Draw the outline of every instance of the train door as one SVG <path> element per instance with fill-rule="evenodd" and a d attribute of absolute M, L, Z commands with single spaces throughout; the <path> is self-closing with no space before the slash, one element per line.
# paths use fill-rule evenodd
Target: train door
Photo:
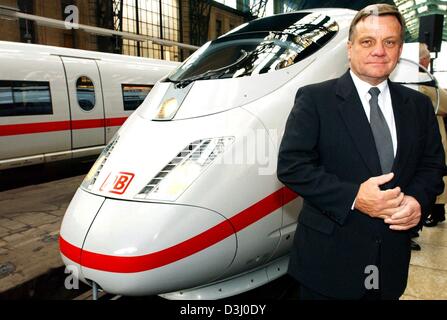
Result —
<path fill-rule="evenodd" d="M 72 141 L 72 148 L 76 149 L 104 145 L 105 143 L 105 116 L 103 99 L 101 78 L 95 60 L 89 59 L 66 57 L 61 57 L 64 64 L 69 95 L 71 119 Z"/>
<path fill-rule="evenodd" d="M 63 66 L 58 57 L 25 52 L 21 50 L 17 50 L 8 43 L 2 43 L 0 53 L 1 66 L 0 71 L 0 169 L 5 169 L 20 166 L 41 163 L 48 161 L 60 160 L 69 158 L 69 151 L 71 147 L 71 140 L 67 94 Z"/>

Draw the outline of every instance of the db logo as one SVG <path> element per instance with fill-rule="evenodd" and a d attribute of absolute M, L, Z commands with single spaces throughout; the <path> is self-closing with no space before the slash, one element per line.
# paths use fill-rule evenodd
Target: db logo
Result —
<path fill-rule="evenodd" d="M 134 177 L 134 173 L 124 172 L 119 172 L 119 173 L 115 175 L 114 180 L 109 180 L 111 174 L 109 174 L 103 183 L 100 188 L 100 192 L 105 190 L 111 193 L 119 194 L 123 194 L 124 193 Z"/>

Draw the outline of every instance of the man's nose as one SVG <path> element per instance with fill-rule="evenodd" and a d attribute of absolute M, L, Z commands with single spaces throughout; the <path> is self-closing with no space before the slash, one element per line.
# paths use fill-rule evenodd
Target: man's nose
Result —
<path fill-rule="evenodd" d="M 384 44 L 382 42 L 378 41 L 374 47 L 372 52 L 371 54 L 375 56 L 382 56 L 386 54 Z"/>

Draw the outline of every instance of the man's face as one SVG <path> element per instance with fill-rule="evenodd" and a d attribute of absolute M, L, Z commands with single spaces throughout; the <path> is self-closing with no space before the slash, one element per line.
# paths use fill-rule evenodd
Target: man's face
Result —
<path fill-rule="evenodd" d="M 388 78 L 389 74 L 393 71 L 398 61 L 402 51 L 401 32 L 401 27 L 396 17 L 389 15 L 385 16 L 369 16 L 356 25 L 351 41 L 348 42 L 348 54 L 351 70 L 361 79 L 373 85 L 376 85 Z"/>
<path fill-rule="evenodd" d="M 424 56 L 420 58 L 419 64 L 423 66 L 424 68 L 428 68 L 430 61 L 430 57 L 428 57 Z"/>

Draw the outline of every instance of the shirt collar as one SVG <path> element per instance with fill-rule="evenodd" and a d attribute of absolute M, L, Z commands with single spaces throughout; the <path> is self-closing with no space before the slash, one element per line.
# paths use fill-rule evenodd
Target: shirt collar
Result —
<path fill-rule="evenodd" d="M 351 70 L 350 69 L 350 73 L 358 93 L 360 97 L 366 97 L 371 87 L 373 87 L 372 85 L 361 79 Z M 379 88 L 380 92 L 383 93 L 388 89 L 388 83 L 387 79 L 375 86 L 375 87 Z"/>

